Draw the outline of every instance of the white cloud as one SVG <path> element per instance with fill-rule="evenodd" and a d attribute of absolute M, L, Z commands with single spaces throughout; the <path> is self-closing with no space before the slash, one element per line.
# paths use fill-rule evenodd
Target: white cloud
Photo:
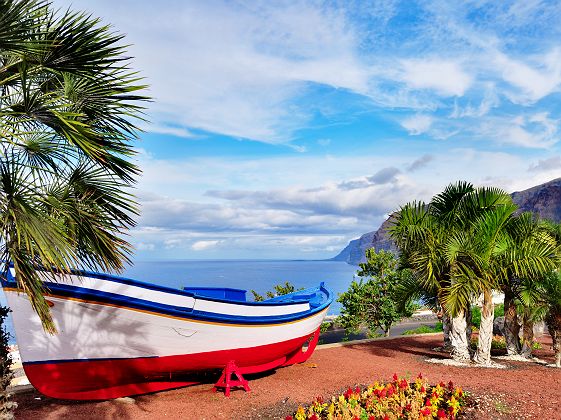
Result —
<path fill-rule="evenodd" d="M 401 125 L 408 131 L 410 135 L 419 135 L 425 133 L 430 129 L 433 122 L 433 118 L 429 115 L 417 114 L 402 120 Z"/>
<path fill-rule="evenodd" d="M 155 248 L 155 244 L 153 243 L 137 242 L 136 244 L 136 248 L 141 251 L 153 251 Z"/>
<path fill-rule="evenodd" d="M 559 175 L 561 175 L 561 156 L 557 155 L 546 159 L 541 159 L 537 162 L 533 163 L 529 166 L 528 171 L 533 172 L 554 172 Z"/>
<path fill-rule="evenodd" d="M 402 61 L 402 78 L 411 88 L 418 89 L 431 89 L 444 96 L 463 96 L 472 83 L 472 78 L 462 67 L 460 63 L 443 59 L 434 58 L 430 59 L 407 59 Z"/>
<path fill-rule="evenodd" d="M 197 136 L 187 129 L 183 127 L 177 127 L 155 124 L 141 124 L 139 128 L 143 131 L 153 133 L 166 134 L 178 137 L 187 138 L 193 138 Z"/>
<path fill-rule="evenodd" d="M 221 242 L 217 240 L 201 240 L 203 241 L 198 241 L 194 243 L 191 245 L 191 249 L 195 251 L 202 251 L 207 250 L 215 247 Z"/>
<path fill-rule="evenodd" d="M 475 106 L 470 103 L 464 106 L 460 106 L 457 99 L 455 100 L 452 112 L 450 117 L 455 119 L 462 118 L 479 118 L 486 115 L 494 108 L 498 107 L 500 104 L 500 99 L 496 87 L 494 83 L 487 83 L 480 88 L 484 91 L 484 95 L 479 104 L 480 105 Z"/>
<path fill-rule="evenodd" d="M 480 127 L 476 127 L 475 131 L 480 136 L 491 140 L 499 144 L 507 144 L 527 148 L 549 148 L 559 141 L 558 121 L 553 119 L 546 113 L 537 113 L 529 115 L 520 115 L 515 117 L 499 118 L 492 118 L 485 120 Z"/>
<path fill-rule="evenodd" d="M 89 10 L 101 15 L 127 35 L 127 42 L 132 43 L 130 50 L 135 57 L 135 67 L 141 69 L 149 84 L 154 101 L 150 106 L 150 118 L 159 127 L 158 132 L 166 132 L 165 127 L 171 124 L 170 134 L 181 135 L 178 126 L 191 127 L 216 133 L 274 143 L 285 143 L 291 140 L 292 131 L 300 127 L 309 118 L 307 111 L 296 108 L 293 101 L 305 92 L 308 83 L 315 83 L 359 92 L 365 91 L 368 83 L 368 69 L 359 59 L 356 49 L 358 43 L 353 28 L 337 8 L 321 7 L 303 2 L 287 3 L 282 6 L 267 3 L 245 4 L 216 1 L 170 1 L 163 7 L 158 3 L 124 1 L 116 3 L 108 0 L 92 3 L 78 0 L 74 2 L 73 7 Z"/>
<path fill-rule="evenodd" d="M 561 49 L 555 48 L 545 54 L 537 57 L 533 57 L 534 65 L 528 64 L 520 60 L 516 60 L 509 57 L 505 54 L 499 53 L 495 56 L 496 67 L 502 69 L 502 78 L 518 89 L 509 95 L 514 102 L 531 103 L 535 102 L 554 92 L 559 92 L 561 85 Z"/>

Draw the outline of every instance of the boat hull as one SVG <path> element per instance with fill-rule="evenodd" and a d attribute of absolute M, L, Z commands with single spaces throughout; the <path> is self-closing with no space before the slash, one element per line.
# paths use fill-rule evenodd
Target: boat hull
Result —
<path fill-rule="evenodd" d="M 85 400 L 102 400 L 175 388 L 199 383 L 190 373 L 216 368 L 223 367 L 231 360 L 235 360 L 238 365 L 243 366 L 249 374 L 273 369 L 284 365 L 290 356 L 301 354 L 307 359 L 314 349 L 300 350 L 310 337 L 306 336 L 284 342 L 255 347 L 224 350 L 204 353 L 170 356 L 127 359 L 83 360 L 43 363 L 24 363 L 24 369 L 28 378 L 38 391 L 47 396 L 62 399 Z"/>
<path fill-rule="evenodd" d="M 168 296 L 161 291 L 147 290 L 140 284 L 125 284 L 87 278 L 50 286 L 47 296 L 57 331 L 54 336 L 45 332 L 26 295 L 4 283 L 8 304 L 12 308 L 17 340 L 25 372 L 32 385 L 44 395 L 61 399 L 94 400 L 114 398 L 179 387 L 195 383 L 192 373 L 223 368 L 233 360 L 243 373 L 254 373 L 304 361 L 311 355 L 317 341 L 319 329 L 330 302 L 309 311 L 310 304 L 299 301 L 288 305 L 277 303 L 262 306 L 251 304 L 209 300 L 174 291 Z M 146 299 L 172 301 L 186 306 L 173 306 L 146 304 Z M 256 311 L 256 316 L 243 316 Z M 223 311 L 218 314 L 208 311 Z"/>

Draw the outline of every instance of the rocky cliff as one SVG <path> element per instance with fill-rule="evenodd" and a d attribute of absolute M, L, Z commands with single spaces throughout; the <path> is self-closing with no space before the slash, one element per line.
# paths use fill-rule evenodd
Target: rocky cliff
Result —
<path fill-rule="evenodd" d="M 549 219 L 557 222 L 561 222 L 561 177 L 549 182 L 518 192 L 511 193 L 513 200 L 519 207 L 520 211 L 531 211 L 543 218 Z M 344 261 L 350 264 L 357 265 L 365 260 L 365 250 L 372 247 L 378 250 L 395 250 L 395 247 L 387 234 L 387 230 L 390 225 L 391 216 L 375 231 L 366 233 L 359 238 L 352 241 L 336 256 L 331 260 Z"/>

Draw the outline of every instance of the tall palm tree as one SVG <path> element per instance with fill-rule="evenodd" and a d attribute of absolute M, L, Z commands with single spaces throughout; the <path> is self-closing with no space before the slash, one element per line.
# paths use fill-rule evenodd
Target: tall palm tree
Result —
<path fill-rule="evenodd" d="M 528 216 L 514 217 L 517 207 L 507 193 L 499 189 L 491 188 L 480 188 L 465 196 L 460 211 L 469 222 L 465 229 L 456 233 L 448 245 L 448 257 L 454 267 L 453 276 L 455 280 L 450 286 L 447 297 L 447 305 L 450 311 L 454 313 L 471 301 L 474 296 L 483 295 L 483 303 L 478 345 L 475 361 L 482 363 L 490 363 L 490 355 L 492 336 L 494 306 L 492 300 L 492 292 L 508 282 L 510 277 L 527 278 L 535 278 L 553 269 L 556 263 L 555 244 L 548 235 L 541 233 L 525 237 L 521 234 L 528 231 Z"/>
<path fill-rule="evenodd" d="M 85 268 L 113 271 L 121 270 L 131 251 L 130 245 L 122 237 L 126 229 L 134 225 L 133 217 L 136 213 L 136 204 L 129 189 L 140 170 L 129 160 L 134 153 L 132 143 L 136 137 L 135 119 L 141 117 L 142 109 L 138 101 L 148 99 L 135 93 L 144 88 L 135 74 L 129 70 L 129 61 L 121 44 L 123 36 L 115 33 L 91 16 L 68 11 L 59 15 L 48 2 L 40 0 L 0 0 L 0 250 L 4 262 L 12 261 L 19 287 L 26 293 L 48 331 L 55 331 L 44 296 L 45 291 L 36 269 L 40 267 L 53 273 Z"/>
<path fill-rule="evenodd" d="M 468 327 L 466 319 L 468 304 L 461 310 L 457 311 L 451 319 L 445 305 L 445 291 L 450 287 L 452 266 L 446 256 L 446 245 L 457 229 L 462 229 L 464 222 L 459 216 L 458 211 L 462 198 L 473 190 L 473 186 L 469 183 L 461 182 L 447 186 L 443 192 L 433 197 L 428 205 L 422 202 L 408 203 L 397 212 L 390 230 L 390 235 L 399 248 L 404 265 L 412 269 L 415 274 L 415 284 L 410 282 L 409 289 L 418 286 L 423 290 L 425 295 L 436 295 L 437 300 L 443 309 L 443 322 L 445 331 L 449 330 L 448 342 L 445 341 L 445 347 L 450 344 L 453 358 L 464 360 L 469 359 Z"/>

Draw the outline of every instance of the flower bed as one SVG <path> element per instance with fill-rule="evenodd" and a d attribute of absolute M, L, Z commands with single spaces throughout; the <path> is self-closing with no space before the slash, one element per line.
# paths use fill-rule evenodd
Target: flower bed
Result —
<path fill-rule="evenodd" d="M 286 416 L 286 420 L 311 420 L 330 419 L 353 420 L 375 420 L 413 419 L 417 420 L 434 419 L 457 419 L 465 405 L 465 395 L 461 388 L 454 387 L 453 382 L 431 385 L 420 375 L 412 381 L 393 375 L 393 382 L 383 383 L 376 382 L 365 389 L 358 387 L 354 389 L 349 388 L 345 393 L 336 397 L 332 397 L 330 401 L 324 401 L 322 397 L 318 397 L 307 407 L 300 406 L 294 415 Z"/>

